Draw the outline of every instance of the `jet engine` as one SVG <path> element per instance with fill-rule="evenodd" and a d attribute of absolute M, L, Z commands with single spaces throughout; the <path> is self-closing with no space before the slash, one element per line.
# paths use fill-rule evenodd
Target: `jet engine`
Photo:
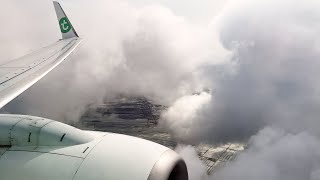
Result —
<path fill-rule="evenodd" d="M 186 165 L 182 158 L 175 152 L 163 146 L 149 141 L 134 137 L 111 133 L 88 131 L 84 131 L 68 125 L 52 120 L 39 117 L 20 115 L 6 115 L 0 115 L 0 180 L 7 180 L 89 180 L 188 180 L 188 174 Z"/>

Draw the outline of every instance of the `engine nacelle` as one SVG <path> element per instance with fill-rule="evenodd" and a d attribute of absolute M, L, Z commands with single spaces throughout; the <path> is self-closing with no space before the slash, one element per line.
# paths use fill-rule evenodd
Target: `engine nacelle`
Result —
<path fill-rule="evenodd" d="M 0 115 L 0 179 L 3 180 L 58 180 L 129 180 L 188 180 L 188 175 L 187 168 L 185 163 L 178 154 L 164 146 L 142 139 L 124 135 L 110 133 L 87 131 L 83 131 L 65 124 L 48 119 L 30 116 L 18 115 Z"/>

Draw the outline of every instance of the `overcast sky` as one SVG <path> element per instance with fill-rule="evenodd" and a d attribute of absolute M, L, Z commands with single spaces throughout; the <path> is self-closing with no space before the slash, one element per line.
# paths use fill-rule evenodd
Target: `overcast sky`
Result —
<path fill-rule="evenodd" d="M 210 22 L 215 15 L 219 12 L 228 1 L 229 0 L 137 0 L 133 1 L 128 0 L 129 3 L 138 6 L 149 4 L 160 4 L 170 9 L 177 15 L 186 17 L 194 22 L 199 23 L 206 23 Z"/>

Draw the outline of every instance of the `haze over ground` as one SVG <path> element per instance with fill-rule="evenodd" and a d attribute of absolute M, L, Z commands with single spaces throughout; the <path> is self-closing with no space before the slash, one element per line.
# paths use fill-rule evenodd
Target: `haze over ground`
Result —
<path fill-rule="evenodd" d="M 216 179 L 221 180 L 236 179 L 268 179 L 283 180 L 320 179 L 320 153 L 316 152 L 320 145 L 319 111 L 320 103 L 320 84 L 318 78 L 320 74 L 320 38 L 320 2 L 313 0 L 304 1 L 290 0 L 277 1 L 273 0 L 203 1 L 192 2 L 186 1 L 135 1 L 96 0 L 90 1 L 80 0 L 65 0 L 61 2 L 78 32 L 85 40 L 79 50 L 56 70 L 6 107 L 6 111 L 42 116 L 62 121 L 77 121 L 88 105 L 92 103 L 98 104 L 121 93 L 131 96 L 143 96 L 171 107 L 163 114 L 160 124 L 168 129 L 171 134 L 184 144 L 242 142 L 249 143 L 247 150 L 211 177 L 205 176 L 205 171 L 191 146 L 181 146 L 177 149 L 186 159 L 193 180 L 202 179 Z M 11 59 L 56 40 L 60 35 L 51 2 L 36 0 L 26 2 L 17 0 L 4 0 L 0 18 L 3 25 L 0 37 L 1 59 Z M 9 22 L 7 14 L 11 14 Z"/>

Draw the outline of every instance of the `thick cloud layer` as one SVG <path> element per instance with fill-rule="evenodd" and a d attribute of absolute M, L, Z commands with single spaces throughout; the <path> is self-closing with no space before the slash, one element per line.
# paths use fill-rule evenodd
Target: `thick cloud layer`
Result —
<path fill-rule="evenodd" d="M 221 41 L 226 48 L 234 52 L 232 59 L 228 64 L 207 68 L 206 72 L 212 79 L 212 94 L 206 101 L 203 94 L 180 98 L 164 115 L 165 124 L 177 138 L 185 142 L 196 143 L 205 141 L 213 143 L 238 142 L 246 142 L 250 139 L 248 149 L 209 179 L 292 179 L 296 180 L 303 179 L 319 179 L 319 168 L 320 157 L 316 150 L 319 146 L 319 90 L 319 84 L 318 80 L 320 67 L 319 36 L 320 29 L 318 24 L 320 4 L 316 1 L 301 2 L 297 1 L 260 1 L 248 1 L 232 2 L 220 17 L 219 22 L 221 33 Z M 174 115 L 182 108 L 189 107 L 191 103 L 195 107 L 185 113 L 188 117 Z"/>
<path fill-rule="evenodd" d="M 206 74 L 213 78 L 211 101 L 201 101 L 203 95 L 194 95 L 187 98 L 191 100 L 182 104 L 184 97 L 178 100 L 165 114 L 165 125 L 172 131 L 176 138 L 188 143 L 197 143 L 205 141 L 213 143 L 238 142 L 249 142 L 248 148 L 234 160 L 221 169 L 209 179 L 229 180 L 234 179 L 285 179 L 296 180 L 307 179 L 311 180 L 319 179 L 320 166 L 320 159 L 318 151 L 320 141 L 319 114 L 319 83 L 318 79 L 320 66 L 319 35 L 319 14 L 320 3 L 316 1 L 310 1 L 304 2 L 292 0 L 284 1 L 245 0 L 231 3 L 219 17 L 220 39 L 226 49 L 232 50 L 234 54 L 230 62 L 223 65 L 207 68 Z M 193 102 L 201 102 L 192 110 L 193 114 L 181 120 L 188 119 L 196 125 L 190 126 L 186 123 L 176 123 L 181 121 L 175 117 L 172 111 Z M 183 129 L 182 133 L 174 129 Z"/>
<path fill-rule="evenodd" d="M 320 16 L 317 9 L 320 5 L 317 1 L 302 2 L 298 1 L 248 1 L 232 2 L 219 17 L 220 38 L 223 45 L 235 54 L 227 64 L 205 68 L 206 75 L 212 79 L 212 97 L 209 105 L 197 107 L 193 116 L 188 117 L 196 122 L 196 129 L 190 128 L 190 134 L 180 134 L 175 131 L 177 137 L 197 142 L 202 141 L 208 141 L 214 143 L 236 141 L 245 141 L 267 125 L 285 128 L 288 132 L 297 133 L 306 130 L 316 136 L 320 136 L 319 123 L 319 95 L 320 85 L 318 81 L 320 65 L 319 37 L 320 27 L 317 20 Z M 179 118 L 166 116 L 167 123 L 179 121 Z M 202 98 L 202 95 L 194 95 L 193 98 Z M 189 105 L 187 101 L 185 104 L 179 104 L 179 106 Z M 175 108 L 177 102 L 168 112 Z M 183 123 L 180 128 L 185 128 Z"/>

